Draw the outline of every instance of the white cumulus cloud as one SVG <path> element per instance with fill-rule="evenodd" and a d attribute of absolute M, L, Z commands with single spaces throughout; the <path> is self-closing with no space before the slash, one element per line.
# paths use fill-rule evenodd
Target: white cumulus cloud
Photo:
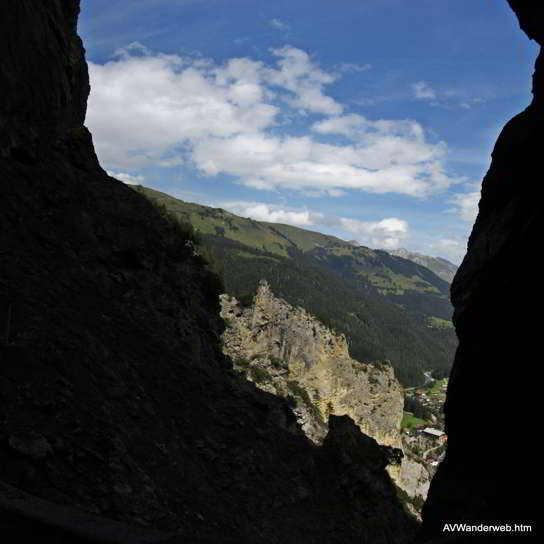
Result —
<path fill-rule="evenodd" d="M 121 181 L 126 184 L 137 185 L 144 184 L 145 180 L 144 176 L 140 175 L 133 175 L 128 173 L 120 172 L 107 171 L 108 175 Z"/>
<path fill-rule="evenodd" d="M 375 193 L 391 192 L 415 196 L 424 196 L 460 181 L 447 173 L 444 166 L 447 150 L 445 143 L 429 141 L 422 126 L 414 120 L 369 120 L 360 115 L 344 113 L 345 107 L 325 91 L 339 76 L 322 68 L 303 50 L 288 46 L 271 50 L 276 62 L 266 63 L 245 57 L 230 59 L 220 64 L 208 59 L 153 53 L 139 43 L 118 51 L 112 60 L 102 65 L 89 63 L 92 87 L 87 118 L 101 162 L 109 169 L 122 172 L 135 172 L 144 167 L 166 167 L 178 164 L 194 167 L 200 174 L 212 177 L 223 173 L 232 176 L 239 183 L 262 190 L 287 188 L 314 194 L 339 195 L 350 189 Z M 282 124 L 282 119 L 303 114 L 321 117 L 305 134 L 289 134 L 289 124 Z"/>
<path fill-rule="evenodd" d="M 376 222 L 366 222 L 352 219 L 340 218 L 340 223 L 344 229 L 356 235 L 356 239 L 364 245 L 369 245 L 376 248 L 393 249 L 398 248 L 402 240 L 406 238 L 408 234 L 408 222 L 397 218 L 386 218 Z"/>
<path fill-rule="evenodd" d="M 480 198 L 480 190 L 467 193 L 461 193 L 454 195 L 450 202 L 455 206 L 451 211 L 457 214 L 461 219 L 470 223 L 474 222 L 478 213 L 478 206 Z"/>
<path fill-rule="evenodd" d="M 243 217 L 249 217 L 258 221 L 287 224 L 304 227 L 314 226 L 318 224 L 324 216 L 322 214 L 305 210 L 258 202 L 251 202 L 240 201 L 236 202 L 225 202 L 220 204 L 221 207 Z"/>

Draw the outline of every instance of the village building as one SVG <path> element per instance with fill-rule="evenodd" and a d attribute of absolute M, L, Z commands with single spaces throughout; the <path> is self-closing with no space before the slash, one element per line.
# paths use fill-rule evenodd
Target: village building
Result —
<path fill-rule="evenodd" d="M 437 439 L 442 442 L 446 441 L 447 437 L 447 435 L 442 431 L 441 430 L 429 427 L 427 427 L 422 430 L 422 432 Z"/>

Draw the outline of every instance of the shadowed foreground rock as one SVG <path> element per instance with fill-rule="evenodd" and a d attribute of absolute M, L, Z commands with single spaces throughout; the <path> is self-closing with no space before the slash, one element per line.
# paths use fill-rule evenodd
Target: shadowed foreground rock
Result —
<path fill-rule="evenodd" d="M 40 542 L 140 542 L 140 532 L 148 541 L 202 543 L 401 543 L 410 539 L 415 525 L 401 508 L 385 469 L 387 460 L 382 449 L 345 418 L 332 419 L 330 432 L 320 448 L 304 437 L 286 403 L 239 378 L 221 353 L 217 279 L 207 271 L 178 228 L 161 216 L 146 199 L 106 175 L 98 164 L 88 131 L 83 127 L 89 84 L 81 43 L 75 32 L 79 4 L 78 0 L 3 0 L 0 4 L 0 418 L 0 477 L 7 485 L 0 486 L 0 533 L 4 541 L 20 541 L 30 536 Z M 55 502 L 91 514 L 83 518 L 51 505 Z M 123 529 L 103 517 L 152 529 Z"/>
<path fill-rule="evenodd" d="M 470 535 L 443 533 L 443 524 L 458 522 L 473 524 L 531 524 L 533 532 L 497 535 L 479 534 L 477 539 L 493 542 L 522 542 L 534 538 L 537 526 L 540 487 L 537 483 L 541 460 L 531 438 L 540 434 L 541 386 L 537 371 L 542 358 L 542 327 L 539 315 L 544 302 L 539 263 L 535 262 L 539 254 L 544 216 L 541 172 L 544 128 L 543 62 L 541 53 L 537 61 L 533 84 L 534 99 L 528 108 L 508 122 L 499 137 L 492 155 L 492 163 L 483 183 L 479 213 L 470 238 L 468 252 L 455 278 L 452 288 L 452 300 L 455 307 L 454 321 L 460 342 L 451 376 L 445 409 L 448 452 L 431 485 L 428 501 L 424 506 L 421 542 L 464 542 Z M 544 34 L 544 8 L 541 3 L 518 0 L 509 0 L 524 30 L 542 45 Z"/>

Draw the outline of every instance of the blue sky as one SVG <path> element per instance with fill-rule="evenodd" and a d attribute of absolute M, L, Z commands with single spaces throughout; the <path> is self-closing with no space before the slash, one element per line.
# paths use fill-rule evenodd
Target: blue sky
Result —
<path fill-rule="evenodd" d="M 218 206 L 255 219 L 288 223 L 354 240 L 371 247 L 388 248 L 402 247 L 459 262 L 463 256 L 493 143 L 505 122 L 530 103 L 531 74 L 538 49 L 521 32 L 505 1 L 489 0 L 276 0 L 83 0 L 79 29 L 87 50 L 92 86 L 87 119 L 102 166 L 121 180 L 153 187 L 188 201 Z"/>

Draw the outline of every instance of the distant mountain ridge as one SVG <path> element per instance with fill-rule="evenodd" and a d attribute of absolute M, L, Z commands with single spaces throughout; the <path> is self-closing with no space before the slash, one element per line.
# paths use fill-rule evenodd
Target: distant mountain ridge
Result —
<path fill-rule="evenodd" d="M 400 248 L 395 250 L 387 250 L 392 255 L 407 259 L 424 266 L 432 271 L 441 278 L 451 284 L 458 268 L 459 267 L 446 259 L 441 257 L 433 257 L 419 253 L 410 251 L 404 248 Z"/>
<path fill-rule="evenodd" d="M 133 186 L 134 190 L 144 195 L 165 213 L 195 229 L 201 241 L 198 251 L 213 264 L 214 269 L 222 276 L 227 293 L 249 306 L 261 278 L 267 280 L 275 294 L 294 306 L 301 306 L 328 326 L 346 336 L 352 356 L 357 360 L 370 362 L 390 360 L 400 381 L 405 385 L 417 385 L 423 381 L 423 371 L 432 369 L 437 375 L 448 375 L 456 344 L 456 339 L 451 328 L 451 306 L 449 300 L 449 284 L 427 268 L 404 258 L 393 256 L 385 251 L 355 246 L 336 237 L 287 225 L 262 222 L 240 217 L 221 209 L 181 201 L 164 193 L 139 186 Z"/>

